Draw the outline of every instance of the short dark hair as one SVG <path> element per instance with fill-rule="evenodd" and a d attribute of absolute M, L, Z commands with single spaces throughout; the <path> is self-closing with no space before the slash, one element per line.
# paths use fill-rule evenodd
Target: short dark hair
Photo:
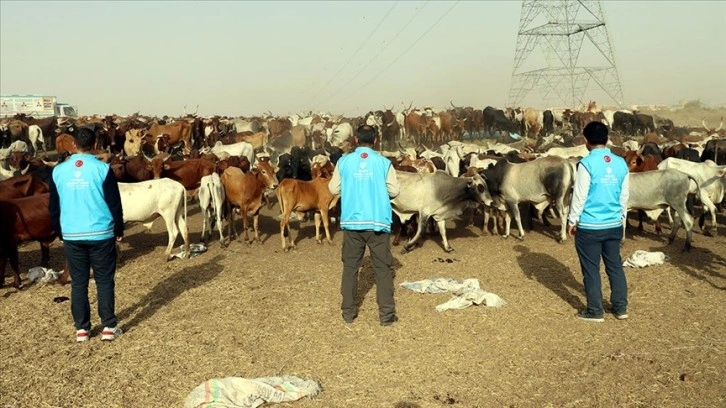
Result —
<path fill-rule="evenodd" d="M 607 144 L 608 140 L 608 127 L 601 122 L 597 121 L 593 121 L 586 125 L 583 131 L 583 135 L 590 145 L 603 145 Z"/>
<path fill-rule="evenodd" d="M 377 129 L 369 125 L 364 124 L 357 128 L 356 132 L 356 136 L 359 142 L 365 144 L 370 144 L 372 145 L 375 141 L 377 134 Z"/>
<path fill-rule="evenodd" d="M 96 135 L 94 131 L 88 128 L 82 127 L 77 131 L 75 138 L 75 143 L 78 148 L 82 150 L 87 151 L 92 149 L 96 141 Z"/>

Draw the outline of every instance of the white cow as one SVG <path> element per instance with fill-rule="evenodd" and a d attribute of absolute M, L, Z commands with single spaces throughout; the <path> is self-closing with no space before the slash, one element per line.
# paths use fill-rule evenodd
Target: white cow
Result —
<path fill-rule="evenodd" d="M 572 147 L 554 147 L 545 152 L 540 155 L 542 157 L 552 156 L 556 156 L 561 157 L 566 159 L 572 157 L 586 157 L 589 153 L 585 144 Z"/>
<path fill-rule="evenodd" d="M 239 157 L 246 156 L 250 163 L 254 163 L 255 156 L 254 151 L 252 144 L 243 141 L 231 144 L 225 145 L 220 141 L 217 141 L 211 149 L 212 153 L 219 157 L 222 152 L 224 152 L 231 156 L 237 156 Z"/>
<path fill-rule="evenodd" d="M 701 201 L 704 207 L 704 211 L 709 212 L 711 216 L 711 229 L 704 232 L 708 235 L 716 236 L 717 232 L 716 207 L 724 198 L 724 189 L 722 180 L 726 175 L 726 165 L 718 166 L 714 162 L 710 160 L 700 163 L 693 162 L 686 160 L 670 157 L 658 164 L 658 169 L 662 170 L 667 169 L 677 169 L 691 176 L 697 182 L 691 181 L 689 187 L 689 194 L 696 194 Z M 670 219 L 670 209 L 668 209 L 668 214 Z"/>
<path fill-rule="evenodd" d="M 217 172 L 210 175 L 202 177 L 200 188 L 198 194 L 199 204 L 202 211 L 202 230 L 201 239 L 206 245 L 213 231 L 215 219 L 220 236 L 220 243 L 224 242 L 222 220 L 221 221 L 223 206 L 226 198 L 224 188 Z M 207 225 L 209 225 L 209 235 L 206 234 Z"/>
<path fill-rule="evenodd" d="M 340 147 L 344 141 L 348 140 L 353 134 L 353 130 L 351 124 L 347 122 L 343 122 L 333 127 L 331 132 L 328 136 L 328 141 L 332 146 Z"/>
<path fill-rule="evenodd" d="M 146 228 L 150 229 L 154 221 L 160 217 L 164 219 L 168 233 L 169 239 L 167 248 L 165 252 L 167 260 L 171 260 L 171 252 L 178 235 L 181 231 L 184 244 L 185 255 L 189 253 L 189 235 L 186 221 L 187 211 L 187 191 L 181 183 L 167 178 L 160 179 L 152 180 L 135 183 L 118 183 L 123 211 L 124 222 L 142 222 Z"/>
<path fill-rule="evenodd" d="M 30 125 L 28 128 L 28 135 L 33 151 L 34 156 L 37 156 L 37 146 L 40 142 L 42 151 L 46 153 L 46 148 L 42 130 L 38 125 Z"/>

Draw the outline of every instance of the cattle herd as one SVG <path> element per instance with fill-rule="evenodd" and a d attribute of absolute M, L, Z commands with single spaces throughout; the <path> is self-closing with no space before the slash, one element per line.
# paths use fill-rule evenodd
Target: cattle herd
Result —
<path fill-rule="evenodd" d="M 641 231 L 643 214 L 655 222 L 660 233 L 659 216 L 665 211 L 672 226 L 669 239 L 672 243 L 681 224 L 686 230 L 685 250 L 690 249 L 695 214 L 700 211 L 699 224 L 705 235 L 717 235 L 716 214 L 722 205 L 726 186 L 726 135 L 722 123 L 718 128 L 677 126 L 670 120 L 628 111 L 602 111 L 593 101 L 579 110 L 559 109 L 544 110 L 455 107 L 440 110 L 431 108 L 383 109 L 354 118 L 314 112 L 278 117 L 269 114 L 251 117 L 203 117 L 185 112 L 181 117 L 151 117 L 143 115 L 38 119 L 21 115 L 0 120 L 0 287 L 4 282 L 5 267 L 8 260 L 14 273 L 14 286 L 19 287 L 18 244 L 27 241 L 40 241 L 43 266 L 49 262 L 48 248 L 55 238 L 48 210 L 48 182 L 53 166 L 74 153 L 73 135 L 81 128 L 93 129 L 97 137 L 96 156 L 109 164 L 119 181 L 125 222 L 143 222 L 148 225 L 161 216 L 170 237 L 164 256 L 169 260 L 176 238 L 181 235 L 188 254 L 187 202 L 196 195 L 203 215 L 202 240 L 209 242 L 216 224 L 222 246 L 237 237 L 234 215 L 241 215 L 245 242 L 259 241 L 259 213 L 263 206 L 279 206 L 282 249 L 295 248 L 288 224 L 294 215 L 299 221 L 314 213 L 317 242 L 323 242 L 319 229 L 323 224 L 327 242 L 331 242 L 329 224 L 338 209 L 338 197 L 329 193 L 327 186 L 339 157 L 355 149 L 354 130 L 363 123 L 378 127 L 380 136 L 376 148 L 393 163 L 402 191 L 393 201 L 395 246 L 404 232 L 413 234 L 402 248 L 404 253 L 412 250 L 428 229 L 438 229 L 445 251 L 453 251 L 446 234 L 446 221 L 467 213 L 470 223 L 477 211 L 483 213 L 483 230 L 507 238 L 513 217 L 521 240 L 524 236 L 523 222 L 530 224 L 533 216 L 548 226 L 550 216 L 566 219 L 578 160 L 587 154 L 581 131 L 588 122 L 601 121 L 611 128 L 610 149 L 625 159 L 631 172 L 629 210 L 638 210 Z M 565 224 L 562 220 L 558 241 L 566 241 Z M 252 216 L 253 237 L 249 235 L 248 215 Z"/>

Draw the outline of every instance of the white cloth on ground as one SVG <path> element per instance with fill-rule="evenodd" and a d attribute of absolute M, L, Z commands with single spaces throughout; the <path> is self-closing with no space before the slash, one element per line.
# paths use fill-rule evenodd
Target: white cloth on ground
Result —
<path fill-rule="evenodd" d="M 637 250 L 629 257 L 623 262 L 623 266 L 631 267 L 636 268 L 640 268 L 655 265 L 660 265 L 669 260 L 669 258 L 662 252 L 650 252 L 642 250 Z"/>
<path fill-rule="evenodd" d="M 49 283 L 50 282 L 56 281 L 63 271 L 57 272 L 52 269 L 41 267 L 34 267 L 29 269 L 28 276 L 28 281 L 31 282 Z"/>
<path fill-rule="evenodd" d="M 306 380 L 293 376 L 284 376 L 280 377 L 267 377 L 251 379 L 235 377 L 208 380 L 195 387 L 187 397 L 184 403 L 184 408 L 248 408 L 256 408 L 265 403 L 297 401 L 305 397 L 315 397 L 321 390 L 320 386 L 315 380 Z"/>
<path fill-rule="evenodd" d="M 444 303 L 436 306 L 436 310 L 440 312 L 452 309 L 462 309 L 472 305 L 472 304 L 479 305 L 483 304 L 489 307 L 500 307 L 506 305 L 506 302 L 496 294 L 482 290 L 480 287 L 478 279 L 465 279 L 462 283 L 450 278 L 438 278 L 434 279 L 429 279 L 413 282 L 402 282 L 400 286 L 418 293 L 438 293 L 453 292 L 456 296 Z"/>

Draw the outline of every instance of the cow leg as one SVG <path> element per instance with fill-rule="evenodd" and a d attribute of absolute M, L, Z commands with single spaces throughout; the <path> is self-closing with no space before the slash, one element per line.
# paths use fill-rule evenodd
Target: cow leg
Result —
<path fill-rule="evenodd" d="M 704 193 L 702 199 L 702 204 L 704 208 L 703 216 L 708 212 L 711 216 L 711 228 L 704 230 L 704 235 L 714 237 L 717 235 L 717 225 L 716 214 L 717 210 L 716 207 L 710 199 Z M 705 225 L 705 219 L 704 222 L 698 222 L 703 230 Z"/>
<path fill-rule="evenodd" d="M 519 210 L 518 204 L 515 202 L 506 202 L 509 209 L 514 216 L 515 221 L 516 221 L 520 236 L 515 238 L 522 240 L 524 239 L 524 232 L 521 219 L 521 214 Z M 509 226 L 511 221 L 507 223 L 507 237 L 509 234 Z"/>
<path fill-rule="evenodd" d="M 441 235 L 444 247 L 444 250 L 449 253 L 454 251 L 454 249 L 449 245 L 446 233 L 446 220 L 439 220 L 441 221 L 437 221 L 436 220 L 439 231 L 440 235 Z"/>
<path fill-rule="evenodd" d="M 674 208 L 676 212 L 676 215 L 670 236 L 669 237 L 669 244 L 671 244 L 674 240 L 681 223 L 683 223 L 683 225 L 686 230 L 686 242 L 683 251 L 690 251 L 691 247 L 693 219 L 688 213 L 685 207 L 685 197 L 683 202 L 678 201 L 678 206 Z"/>
<path fill-rule="evenodd" d="M 397 246 L 399 245 L 401 233 L 404 227 L 399 217 L 394 213 L 393 215 L 392 230 L 394 237 L 392 244 L 393 246 Z"/>
<path fill-rule="evenodd" d="M 202 211 L 202 231 L 201 235 L 200 240 L 204 245 L 208 245 L 209 240 L 209 236 L 211 236 L 211 232 L 213 228 L 211 220 L 210 221 L 211 215 L 209 209 L 205 208 Z M 210 224 L 210 228 L 209 226 L 210 232 L 208 237 L 206 234 L 206 229 L 208 221 Z"/>
<path fill-rule="evenodd" d="M 188 226 L 186 220 L 186 209 L 184 205 L 180 202 L 179 208 L 175 217 L 175 224 L 177 227 L 177 231 L 181 234 L 184 244 L 184 253 L 187 257 L 190 253 L 190 247 Z M 211 234 L 211 226 L 210 228 L 210 236 Z M 176 240 L 176 236 L 174 240 Z"/>
<path fill-rule="evenodd" d="M 330 232 L 329 225 L 330 223 L 329 218 L 329 214 L 327 209 L 323 210 L 321 210 L 321 215 L 324 228 L 325 229 L 326 237 L 328 244 L 332 246 L 333 244 L 332 238 Z"/>
<path fill-rule="evenodd" d="M 40 265 L 45 268 L 49 267 L 50 254 L 49 253 L 49 248 L 52 242 L 53 241 L 48 241 L 50 242 L 40 242 L 41 257 L 41 261 Z"/>
<path fill-rule="evenodd" d="M 280 222 L 281 242 L 283 251 L 288 251 L 287 244 L 287 238 L 290 233 L 289 224 L 290 212 L 285 211 Z"/>
<path fill-rule="evenodd" d="M 13 286 L 17 289 L 21 289 L 21 281 L 18 262 L 18 252 L 17 245 L 13 242 L 7 245 L 7 252 L 6 256 L 9 261 L 11 269 L 13 273 L 14 279 Z M 3 272 L 2 280 L 4 281 L 5 265 L 5 257 L 3 257 L 0 270 Z M 0 281 L 0 286 L 2 286 L 1 283 Z"/>
<path fill-rule="evenodd" d="M 318 244 L 322 244 L 322 243 L 320 235 L 321 215 L 317 212 L 314 213 L 315 233 L 315 237 L 316 241 Z"/>
<path fill-rule="evenodd" d="M 643 210 L 638 210 L 638 221 L 639 221 L 637 229 L 638 232 L 642 232 L 643 230 L 643 220 L 644 214 Z"/>
<path fill-rule="evenodd" d="M 167 215 L 166 217 L 163 217 L 168 233 L 168 244 L 167 248 L 165 252 L 167 261 L 172 260 L 171 254 L 174 244 L 179 233 L 175 220 Z M 189 254 L 184 251 L 184 258 Z"/>
<path fill-rule="evenodd" d="M 482 212 L 483 213 L 483 217 L 482 234 L 487 233 L 485 232 L 490 232 L 493 230 L 489 230 L 489 221 L 491 217 L 492 208 L 484 208 Z"/>
<path fill-rule="evenodd" d="M 425 215 L 420 211 L 418 214 L 418 220 L 417 231 L 414 237 L 404 245 L 404 247 L 401 252 L 401 254 L 405 254 L 409 252 L 416 244 L 420 238 L 425 228 L 425 226 L 428 222 L 429 216 Z"/>
<path fill-rule="evenodd" d="M 261 241 L 259 231 L 259 212 L 255 212 L 253 216 L 253 227 L 255 236 L 254 240 L 259 244 L 261 244 Z"/>
<path fill-rule="evenodd" d="M 248 244 L 250 243 L 249 234 L 249 223 L 247 210 L 246 206 L 241 208 L 242 214 L 243 225 L 244 233 L 244 242 Z"/>
<path fill-rule="evenodd" d="M 567 215 L 569 212 L 569 206 L 565 205 L 564 195 L 557 198 L 555 205 L 558 213 L 560 214 L 559 217 L 561 225 L 560 238 L 558 242 L 562 244 L 566 243 L 567 237 Z"/>

